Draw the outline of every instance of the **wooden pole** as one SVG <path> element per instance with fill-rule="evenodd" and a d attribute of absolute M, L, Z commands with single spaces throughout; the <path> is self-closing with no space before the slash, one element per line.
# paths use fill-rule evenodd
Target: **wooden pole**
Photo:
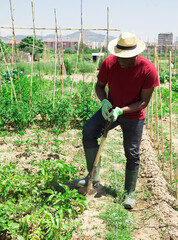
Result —
<path fill-rule="evenodd" d="M 151 98 L 151 116 L 150 120 L 151 118 L 150 123 L 150 135 L 152 140 L 153 138 L 153 95 Z M 154 92 L 153 91 L 153 93 L 154 93 Z"/>
<path fill-rule="evenodd" d="M 34 33 L 33 36 L 33 45 L 32 49 L 31 64 L 31 74 L 30 89 L 30 93 L 29 108 L 29 113 L 31 110 L 31 106 L 32 92 L 33 77 L 33 64 L 34 50 L 34 43 L 35 39 L 34 38 Z"/>
<path fill-rule="evenodd" d="M 83 35 L 83 11 L 82 0 L 81 1 L 81 36 L 82 50 L 82 56 L 83 70 L 83 91 L 85 94 L 85 83 L 84 68 L 84 50 Z"/>
<path fill-rule="evenodd" d="M 11 54 L 12 52 L 11 61 L 11 75 L 13 78 L 13 49 L 14 43 L 12 38 L 12 43 Z M 11 105 L 13 102 L 13 89 L 11 84 Z"/>
<path fill-rule="evenodd" d="M 61 28 L 59 27 L 60 34 L 61 44 L 61 64 L 62 68 L 61 81 L 61 98 L 63 98 L 63 74 L 67 75 L 66 74 L 64 62 L 63 47 L 63 42 Z"/>
<path fill-rule="evenodd" d="M 78 61 L 79 51 L 81 38 L 81 34 L 80 33 L 78 44 L 77 55 L 75 69 L 72 81 L 72 83 L 70 91 L 70 95 L 69 108 L 70 110 L 72 96 L 73 86 L 73 84 L 74 82 L 77 69 Z"/>
<path fill-rule="evenodd" d="M 17 111 L 19 112 L 18 103 L 15 90 L 12 77 L 10 72 L 8 66 L 7 62 L 5 58 L 4 52 L 2 48 L 1 43 L 0 46 L 3 57 L 5 63 L 9 76 L 13 90 L 14 95 L 17 107 Z"/>
<path fill-rule="evenodd" d="M 11 17 L 12 23 L 12 27 L 14 42 L 15 51 L 16 57 L 16 61 L 17 71 L 18 79 L 19 89 L 19 93 L 20 101 L 22 100 L 21 97 L 21 88 L 20 79 L 19 72 L 18 57 L 17 51 L 16 40 L 14 26 L 14 14 L 13 14 L 15 10 L 13 9 L 12 11 L 12 7 L 11 0 L 9 0 L 10 6 Z"/>
<path fill-rule="evenodd" d="M 97 71 L 99 63 L 100 57 L 102 50 L 102 49 L 104 45 L 106 40 L 107 34 L 106 34 L 103 42 L 101 46 L 101 48 L 99 54 L 99 55 L 96 66 L 95 75 L 97 74 Z M 91 99 L 93 96 L 94 90 L 94 86 L 95 82 L 93 79 L 92 89 L 91 94 Z"/>
<path fill-rule="evenodd" d="M 38 48 L 36 48 L 37 50 L 37 57 L 39 68 L 39 74 L 41 89 L 41 100 L 43 104 L 43 88 L 41 74 L 40 66 L 40 62 Z M 37 41 L 35 29 L 35 22 L 34 11 L 33 2 L 31 2 L 32 11 L 33 25 L 33 32 L 35 40 L 36 45 L 37 47 Z"/>
<path fill-rule="evenodd" d="M 160 109 L 160 113 L 161 127 L 161 152 L 163 155 L 164 149 L 164 145 L 163 130 L 163 119 L 162 104 L 162 99 L 161 94 L 160 81 L 159 83 L 159 88 L 158 86 L 159 93 L 159 97 Z M 158 74 L 159 77 L 159 59 L 157 65 L 158 66 L 157 70 Z"/>
<path fill-rule="evenodd" d="M 107 28 L 83 28 L 83 30 L 98 31 L 107 31 Z M 55 28 L 40 27 L 36 27 L 36 30 L 50 30 L 55 31 Z M 73 30 L 77 31 L 81 31 L 81 28 L 61 28 L 61 30 L 69 31 L 70 30 L 75 31 Z M 33 30 L 33 28 L 31 27 L 14 27 L 14 29 L 23 30 L 21 29 L 26 30 Z M 12 27 L 8 27 L 0 26 L 0 29 L 12 29 Z M 110 29 L 110 31 L 120 31 L 120 29 Z"/>
<path fill-rule="evenodd" d="M 55 98 L 55 90 L 56 76 L 57 59 L 56 56 L 57 52 L 58 38 L 57 25 L 56 10 L 57 9 L 54 9 L 55 21 L 55 41 L 56 39 L 55 44 L 55 68 L 54 72 L 53 87 L 53 108 L 54 110 Z"/>
<path fill-rule="evenodd" d="M 109 7 L 107 7 L 107 57 L 109 54 L 108 46 L 109 42 Z"/>
<path fill-rule="evenodd" d="M 167 69 L 167 61 L 166 63 L 167 59 L 167 54 L 168 46 L 166 44 L 165 53 L 165 57 L 164 70 L 166 73 Z"/>
<path fill-rule="evenodd" d="M 158 130 L 158 110 L 157 95 L 157 91 L 158 93 L 157 88 L 156 86 L 155 91 L 155 141 L 158 153 L 158 158 L 159 156 L 159 144 L 158 140 L 159 138 L 158 133 L 159 135 Z M 158 59 L 157 53 L 157 49 L 155 44 L 154 53 L 154 63 L 156 68 L 158 68 L 157 65 L 157 57 Z"/>
<path fill-rule="evenodd" d="M 169 99 L 170 107 L 169 105 L 170 109 L 170 119 L 169 117 L 170 123 L 170 181 L 171 183 L 173 179 L 172 174 L 173 163 L 172 158 L 172 96 L 171 81 L 172 76 L 171 65 L 171 50 L 169 53 Z"/>
<path fill-rule="evenodd" d="M 147 115 L 147 120 L 146 127 L 149 128 L 149 117 L 150 111 L 149 113 L 150 109 L 149 110 L 150 106 L 150 102 L 147 107 L 146 113 Z M 150 56 L 149 55 L 149 48 L 148 46 L 147 53 L 147 58 L 149 61 Z"/>

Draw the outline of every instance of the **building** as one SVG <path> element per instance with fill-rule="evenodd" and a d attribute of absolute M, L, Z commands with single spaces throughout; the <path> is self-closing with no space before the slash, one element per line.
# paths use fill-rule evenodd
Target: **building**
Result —
<path fill-rule="evenodd" d="M 12 46 L 12 41 L 2 41 L 5 43 L 11 48 Z M 16 46 L 20 44 L 20 41 L 16 41 Z M 14 48 L 14 44 L 13 42 L 13 46 Z"/>
<path fill-rule="evenodd" d="M 172 47 L 171 46 L 165 47 L 168 45 L 173 45 L 173 33 L 161 33 L 159 34 L 158 35 L 158 45 L 162 45 L 164 46 L 159 46 L 159 52 L 161 51 L 165 51 L 167 47 L 167 51 L 168 50 Z"/>
<path fill-rule="evenodd" d="M 104 53 L 92 53 L 92 58 L 93 62 L 95 62 L 99 59 L 105 58 L 104 57 Z"/>
<path fill-rule="evenodd" d="M 78 40 L 62 40 L 63 49 L 69 48 L 73 51 L 76 51 L 77 50 Z M 54 39 L 48 39 L 43 41 L 45 45 L 46 45 L 48 49 L 52 49 L 55 50 L 55 48 L 56 40 Z M 61 49 L 61 40 L 58 41 L 59 47 L 60 51 Z"/>

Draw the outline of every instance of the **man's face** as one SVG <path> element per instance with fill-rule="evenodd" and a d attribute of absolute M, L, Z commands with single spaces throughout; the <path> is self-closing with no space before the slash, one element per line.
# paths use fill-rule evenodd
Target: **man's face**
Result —
<path fill-rule="evenodd" d="M 119 64 L 121 68 L 130 68 L 134 66 L 136 64 L 137 60 L 137 56 L 133 56 L 135 57 L 127 58 L 123 58 L 117 57 L 118 61 Z"/>

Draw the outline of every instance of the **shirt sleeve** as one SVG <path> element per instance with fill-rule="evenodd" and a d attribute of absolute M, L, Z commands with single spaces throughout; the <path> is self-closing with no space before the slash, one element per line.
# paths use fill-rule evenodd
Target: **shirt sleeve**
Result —
<path fill-rule="evenodd" d="M 148 67 L 147 65 L 147 68 L 145 72 L 145 79 L 144 83 L 142 87 L 142 89 L 146 89 L 155 87 L 159 86 L 159 80 L 157 71 L 155 66 L 153 63 Z"/>
<path fill-rule="evenodd" d="M 108 81 L 108 75 L 107 64 L 107 60 L 105 59 L 102 63 L 98 74 L 97 77 L 98 80 L 104 83 L 107 83 Z"/>

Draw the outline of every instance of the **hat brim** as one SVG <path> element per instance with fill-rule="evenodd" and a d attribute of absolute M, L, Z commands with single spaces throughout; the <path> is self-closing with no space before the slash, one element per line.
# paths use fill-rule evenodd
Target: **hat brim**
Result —
<path fill-rule="evenodd" d="M 135 49 L 129 50 L 122 50 L 117 48 L 117 45 L 118 39 L 115 39 L 110 42 L 109 41 L 108 48 L 109 52 L 114 55 L 122 58 L 128 58 L 133 57 L 139 54 L 145 50 L 145 43 L 139 40 L 137 40 L 137 47 Z"/>

